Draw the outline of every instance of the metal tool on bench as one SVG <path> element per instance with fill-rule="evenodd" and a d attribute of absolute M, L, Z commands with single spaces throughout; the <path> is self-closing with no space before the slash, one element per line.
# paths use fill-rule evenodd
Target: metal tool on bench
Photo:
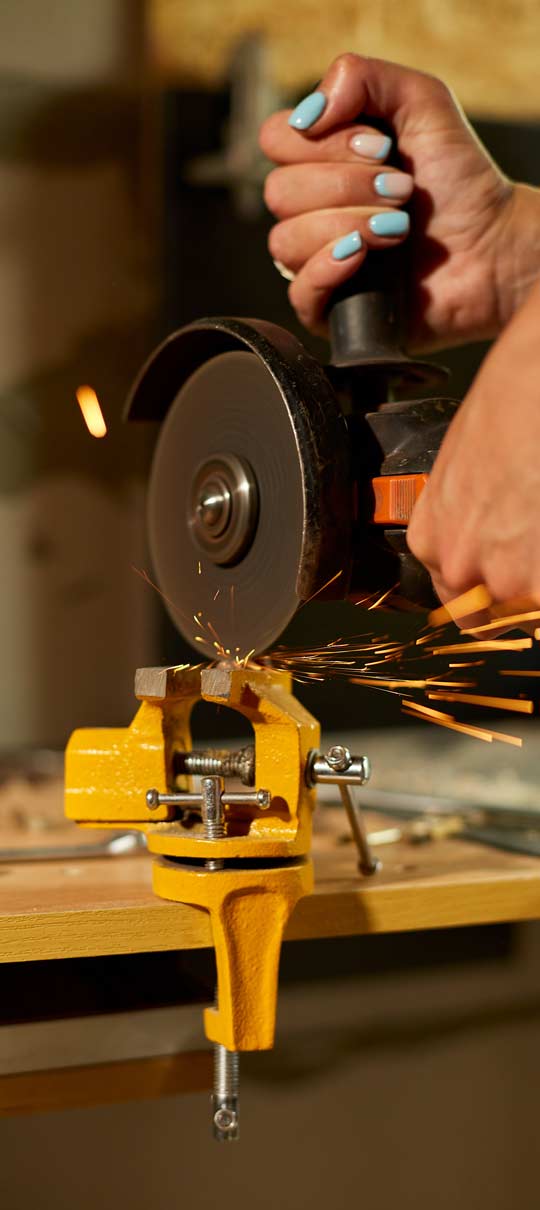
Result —
<path fill-rule="evenodd" d="M 402 603 L 427 603 L 429 579 L 407 550 L 404 529 L 456 404 L 442 398 L 387 403 L 388 393 L 440 376 L 441 370 L 411 360 L 403 351 L 398 280 L 404 271 L 396 251 L 369 256 L 360 276 L 338 294 L 331 309 L 332 366 L 325 370 L 290 333 L 262 320 L 200 319 L 167 339 L 143 368 L 129 401 L 129 419 L 161 422 L 149 487 L 149 539 L 160 589 L 179 631 L 217 667 L 139 669 L 134 690 L 141 704 L 130 728 L 75 732 L 66 752 L 66 810 L 79 823 L 142 828 L 154 858 L 153 886 L 159 896 L 206 908 L 211 918 L 218 974 L 217 1004 L 205 1012 L 206 1035 L 217 1045 L 213 1129 L 220 1140 L 237 1138 L 237 1052 L 271 1047 L 274 1033 L 279 954 L 285 926 L 296 902 L 312 888 L 311 821 L 317 783 L 332 781 L 339 787 L 352 824 L 362 872 L 373 874 L 378 866 L 349 795 L 349 786 L 364 783 L 369 763 L 338 745 L 324 757 L 319 751 L 319 725 L 292 695 L 289 674 L 253 665 L 252 657 L 267 650 L 299 607 L 311 597 L 356 599 L 397 586 Z M 193 752 L 189 726 L 191 709 L 200 698 L 240 711 L 254 726 L 253 752 L 230 755 Z"/>

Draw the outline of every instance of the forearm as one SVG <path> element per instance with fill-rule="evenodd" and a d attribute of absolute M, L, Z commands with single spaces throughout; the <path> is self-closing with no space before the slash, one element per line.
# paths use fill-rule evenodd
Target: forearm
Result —
<path fill-rule="evenodd" d="M 516 184 L 500 234 L 500 251 L 497 258 L 495 286 L 497 301 L 497 327 L 492 336 L 502 331 L 524 303 L 532 288 L 540 279 L 540 190 L 524 184 Z"/>

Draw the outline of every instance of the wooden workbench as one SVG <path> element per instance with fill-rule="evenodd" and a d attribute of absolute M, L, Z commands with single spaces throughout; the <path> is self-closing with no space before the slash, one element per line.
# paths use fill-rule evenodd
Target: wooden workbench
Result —
<path fill-rule="evenodd" d="M 419 846 L 404 842 L 379 849 L 384 868 L 369 880 L 356 874 L 353 845 L 343 843 L 343 814 L 331 808 L 317 814 L 314 850 L 316 874 L 315 893 L 297 904 L 286 933 L 287 940 L 393 932 L 540 918 L 540 859 L 506 853 L 457 839 L 436 840 Z M 0 960 L 12 962 L 208 947 L 212 944 L 209 917 L 202 909 L 158 900 L 151 890 L 151 858 L 145 854 L 131 857 L 0 865 Z M 382 828 L 381 815 L 368 817 L 368 828 Z"/>

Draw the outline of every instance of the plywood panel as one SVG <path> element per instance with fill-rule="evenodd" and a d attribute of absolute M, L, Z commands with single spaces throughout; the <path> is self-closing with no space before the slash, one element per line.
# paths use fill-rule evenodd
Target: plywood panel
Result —
<path fill-rule="evenodd" d="M 475 115 L 534 116 L 540 114 L 540 73 L 538 69 L 538 48 L 540 44 L 540 6 L 536 0 L 447 0 L 380 0 L 371 4 L 340 0 L 324 5 L 318 0 L 296 0 L 292 6 L 284 0 L 227 0 L 225 21 L 223 0 L 149 0 L 154 57 L 162 73 L 169 74 L 186 83 L 208 85 L 222 79 L 235 45 L 247 32 L 260 31 L 268 40 L 273 78 L 286 90 L 313 86 L 333 57 L 347 50 L 398 61 L 441 76 L 455 89 L 466 109 Z"/>

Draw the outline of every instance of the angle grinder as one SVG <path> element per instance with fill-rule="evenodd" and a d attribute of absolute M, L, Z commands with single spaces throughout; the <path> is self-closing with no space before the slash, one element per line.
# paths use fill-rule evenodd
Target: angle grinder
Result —
<path fill-rule="evenodd" d="M 442 367 L 411 359 L 403 349 L 405 249 L 369 253 L 360 272 L 334 295 L 329 313 L 331 364 L 324 368 L 289 331 L 263 320 L 203 317 L 170 335 L 144 365 L 128 401 L 128 419 L 161 422 L 149 483 L 148 508 L 150 546 L 158 583 L 174 623 L 189 643 L 210 658 L 262 653 L 273 645 L 298 609 L 311 598 L 359 601 L 385 592 L 398 607 L 429 607 L 434 599 L 429 575 L 407 549 L 406 525 L 458 403 L 445 397 L 402 398 L 439 384 L 446 374 Z"/>

